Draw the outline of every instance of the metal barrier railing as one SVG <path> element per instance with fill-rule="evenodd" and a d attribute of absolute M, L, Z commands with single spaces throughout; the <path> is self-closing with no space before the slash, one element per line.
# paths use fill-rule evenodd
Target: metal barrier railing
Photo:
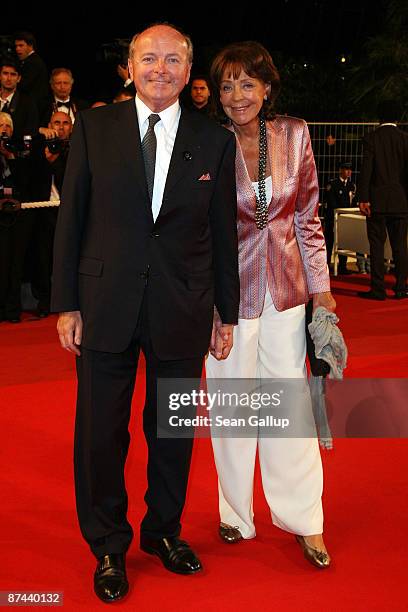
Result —
<path fill-rule="evenodd" d="M 308 124 L 318 174 L 320 194 L 320 202 L 324 202 L 324 193 L 326 186 L 330 180 L 338 176 L 338 161 L 346 159 L 352 163 L 353 179 L 358 186 L 358 176 L 360 171 L 362 155 L 362 140 L 365 135 L 377 127 L 379 123 L 372 123 L 312 122 Z M 401 129 L 408 130 L 408 124 L 398 124 Z"/>

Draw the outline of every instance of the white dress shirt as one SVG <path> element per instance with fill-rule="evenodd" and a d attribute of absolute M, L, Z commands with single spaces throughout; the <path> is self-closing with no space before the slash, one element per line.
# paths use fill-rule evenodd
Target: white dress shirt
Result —
<path fill-rule="evenodd" d="M 140 136 L 142 141 L 147 131 L 149 123 L 147 118 L 152 114 L 158 114 L 161 120 L 155 124 L 154 129 L 157 141 L 155 169 L 152 203 L 152 212 L 154 221 L 156 221 L 160 211 L 169 167 L 180 118 L 181 112 L 180 105 L 178 100 L 172 105 L 159 113 L 155 113 L 142 102 L 137 95 L 135 99 L 139 125 Z"/>
<path fill-rule="evenodd" d="M 13 97 L 14 96 L 14 92 L 10 94 L 7 97 L 3 98 L 0 99 L 1 106 L 0 111 L 2 112 L 4 107 L 6 104 L 10 105 Z"/>
<path fill-rule="evenodd" d="M 71 119 L 73 125 L 75 121 L 75 117 L 71 104 L 68 104 L 70 105 L 57 107 L 57 111 L 55 112 L 63 112 L 69 115 Z M 58 98 L 54 97 L 54 101 L 57 106 L 58 101 L 63 103 L 66 102 L 68 103 L 70 101 L 69 97 L 68 100 L 64 101 Z"/>

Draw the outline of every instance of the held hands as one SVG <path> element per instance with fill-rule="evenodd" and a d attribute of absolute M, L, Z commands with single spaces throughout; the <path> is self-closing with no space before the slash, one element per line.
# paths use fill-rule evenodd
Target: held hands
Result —
<path fill-rule="evenodd" d="M 70 312 L 63 312 L 59 314 L 57 325 L 57 329 L 61 346 L 65 349 L 80 357 L 80 351 L 78 347 L 81 345 L 83 324 L 80 311 L 72 311 Z"/>
<path fill-rule="evenodd" d="M 335 312 L 336 307 L 336 303 L 330 291 L 321 293 L 313 294 L 313 312 L 320 306 L 324 307 L 330 312 Z"/>
<path fill-rule="evenodd" d="M 223 360 L 227 358 L 233 346 L 233 325 L 223 324 L 217 311 L 214 311 L 214 316 L 210 347 L 210 353 L 218 360 Z"/>
<path fill-rule="evenodd" d="M 372 216 L 371 215 L 371 206 L 369 202 L 360 202 L 359 204 L 360 212 L 364 215 L 368 217 Z"/>

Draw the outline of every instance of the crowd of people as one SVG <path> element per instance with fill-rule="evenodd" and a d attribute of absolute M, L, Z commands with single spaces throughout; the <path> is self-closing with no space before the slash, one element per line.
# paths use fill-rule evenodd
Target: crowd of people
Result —
<path fill-rule="evenodd" d="M 2 57 L 0 68 L 0 114 L 1 132 L 0 151 L 1 173 L 0 248 L 1 257 L 0 274 L 0 318 L 18 324 L 21 320 L 21 287 L 24 279 L 30 279 L 33 295 L 37 301 L 37 316 L 47 317 L 50 311 L 50 303 L 52 264 L 52 248 L 58 208 L 50 206 L 22 211 L 20 207 L 21 202 L 54 202 L 59 201 L 68 153 L 71 134 L 76 113 L 88 105 L 84 102 L 70 97 L 73 81 L 71 70 L 64 68 L 54 69 L 49 77 L 45 63 L 35 51 L 35 39 L 30 33 L 20 32 L 15 35 L 15 57 Z"/>
<path fill-rule="evenodd" d="M 36 40 L 30 32 L 16 32 L 15 37 L 15 54 L 1 59 L 0 72 L 0 157 L 1 167 L 0 198 L 2 202 L 0 210 L 0 322 L 4 320 L 14 323 L 20 323 L 23 305 L 21 301 L 21 288 L 24 281 L 30 281 L 32 294 L 37 301 L 36 315 L 41 318 L 48 316 L 50 309 L 50 297 L 52 273 L 52 250 L 57 212 L 57 207 L 34 208 L 21 212 L 17 202 L 59 202 L 72 130 L 78 111 L 107 105 L 102 99 L 91 102 L 73 95 L 72 90 L 74 82 L 72 71 L 66 67 L 56 67 L 49 74 L 45 63 L 36 51 Z M 186 103 L 206 114 L 209 108 L 208 101 L 210 93 L 208 78 L 203 75 L 191 78 Z M 127 66 L 118 65 L 117 72 L 123 83 L 112 99 L 113 104 L 134 98 L 136 91 Z"/>

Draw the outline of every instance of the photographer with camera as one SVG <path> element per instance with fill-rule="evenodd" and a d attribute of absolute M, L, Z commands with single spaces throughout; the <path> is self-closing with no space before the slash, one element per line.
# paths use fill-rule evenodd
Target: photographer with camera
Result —
<path fill-rule="evenodd" d="M 72 121 L 69 114 L 58 111 L 52 114 L 48 127 L 54 132 L 54 138 L 47 140 L 44 152 L 45 158 L 47 162 L 48 176 L 48 199 L 52 201 L 59 200 L 69 149 L 70 139 L 73 127 Z"/>
<path fill-rule="evenodd" d="M 59 201 L 64 177 L 73 125 L 70 116 L 66 112 L 57 111 L 52 114 L 46 133 L 44 133 L 45 139 L 41 141 L 41 163 L 37 177 L 39 200 L 52 202 Z M 36 217 L 36 229 L 33 233 L 31 245 L 32 260 L 31 279 L 33 297 L 38 298 L 37 316 L 43 318 L 48 316 L 50 308 L 49 304 L 51 287 L 53 242 L 58 212 L 58 207 L 45 207 L 35 211 Z"/>
<path fill-rule="evenodd" d="M 28 199 L 29 177 L 26 171 L 26 161 L 24 157 L 13 144 L 13 120 L 8 113 L 0 112 L 0 271 L 0 321 L 5 320 L 15 323 L 20 322 L 21 304 L 21 289 L 26 249 L 32 227 L 30 213 L 20 212 L 20 202 Z"/>

